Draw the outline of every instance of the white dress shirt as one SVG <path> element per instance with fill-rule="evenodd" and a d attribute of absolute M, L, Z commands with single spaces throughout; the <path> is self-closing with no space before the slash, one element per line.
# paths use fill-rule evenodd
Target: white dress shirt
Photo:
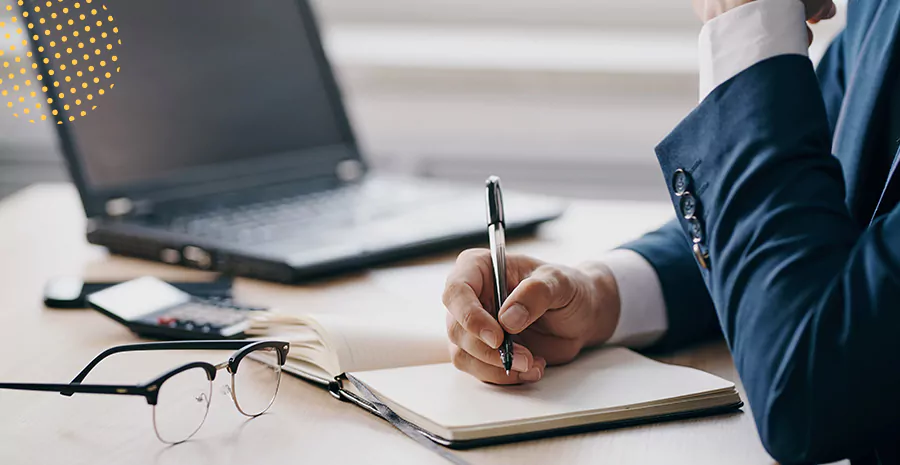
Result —
<path fill-rule="evenodd" d="M 808 55 L 808 43 L 804 4 L 799 0 L 756 0 L 731 10 L 707 22 L 700 31 L 699 49 L 700 101 L 717 87 L 748 68 L 766 59 L 787 54 Z M 666 308 L 659 279 L 653 267 L 641 255 L 629 250 L 614 250 L 601 259 L 611 269 L 619 290 L 621 305 L 621 313 L 617 327 L 608 343 L 636 348 L 649 346 L 664 335 L 668 327 Z"/>

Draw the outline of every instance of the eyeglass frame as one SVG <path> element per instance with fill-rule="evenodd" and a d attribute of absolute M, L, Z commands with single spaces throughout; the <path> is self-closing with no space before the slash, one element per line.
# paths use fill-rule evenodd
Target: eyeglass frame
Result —
<path fill-rule="evenodd" d="M 184 371 L 198 367 L 204 369 L 210 382 L 214 381 L 218 370 L 224 368 L 233 376 L 236 372 L 240 362 L 250 353 L 260 349 L 271 348 L 276 350 L 279 367 L 285 364 L 290 346 L 289 342 L 273 340 L 250 341 L 242 340 L 211 340 L 207 341 L 174 341 L 130 344 L 111 347 L 100 353 L 68 384 L 36 383 L 0 383 L 0 389 L 54 392 L 69 397 L 76 393 L 95 394 L 129 395 L 145 397 L 149 405 L 156 406 L 160 388 L 166 380 Z M 108 357 L 118 353 L 140 351 L 169 350 L 230 350 L 237 349 L 226 362 L 214 365 L 210 363 L 200 361 L 188 363 L 175 368 L 144 384 L 130 385 L 86 384 L 81 383 L 95 366 Z M 241 413 L 250 417 L 259 416 L 269 408 L 256 415 L 249 415 L 243 411 L 232 393 L 236 406 Z"/>

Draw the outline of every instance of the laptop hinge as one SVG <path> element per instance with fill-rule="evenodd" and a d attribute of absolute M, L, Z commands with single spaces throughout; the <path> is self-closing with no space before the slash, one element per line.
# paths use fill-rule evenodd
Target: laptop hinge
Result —
<path fill-rule="evenodd" d="M 107 200 L 104 207 L 106 215 L 111 218 L 118 218 L 132 216 L 142 216 L 151 214 L 153 210 L 153 203 L 149 200 L 136 200 L 126 197 L 118 197 Z"/>

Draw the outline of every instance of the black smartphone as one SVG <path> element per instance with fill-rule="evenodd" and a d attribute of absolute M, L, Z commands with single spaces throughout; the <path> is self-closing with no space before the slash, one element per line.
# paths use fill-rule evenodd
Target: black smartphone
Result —
<path fill-rule="evenodd" d="M 89 308 L 86 297 L 91 294 L 122 283 L 123 282 L 85 282 L 80 278 L 67 276 L 53 278 L 48 281 L 44 289 L 44 305 L 49 308 L 64 309 Z M 200 298 L 228 300 L 232 298 L 232 278 L 228 276 L 221 276 L 212 281 L 200 282 L 170 282 L 171 285 L 187 293 Z"/>

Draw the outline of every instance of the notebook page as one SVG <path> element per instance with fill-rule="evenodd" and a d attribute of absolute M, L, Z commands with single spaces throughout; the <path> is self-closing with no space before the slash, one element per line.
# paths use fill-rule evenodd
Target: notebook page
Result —
<path fill-rule="evenodd" d="M 255 336 L 284 339 L 290 342 L 289 365 L 300 371 L 321 378 L 332 378 L 348 371 L 361 371 L 449 362 L 449 355 L 442 313 L 432 311 L 406 312 L 373 312 L 364 316 L 325 314 L 292 315 L 274 312 L 257 317 L 250 332 Z M 291 360 L 303 362 L 292 365 Z"/>
<path fill-rule="evenodd" d="M 378 312 L 367 318 L 356 318 L 343 315 L 320 314 L 308 316 L 317 322 L 324 331 L 327 347 L 337 355 L 339 373 L 373 370 L 386 368 L 445 363 L 449 361 L 448 341 L 442 315 L 434 312 L 422 313 L 403 312 L 393 313 Z"/>
<path fill-rule="evenodd" d="M 504 387 L 482 383 L 446 364 L 352 373 L 382 399 L 448 430 L 517 424 L 541 418 L 561 418 L 649 405 L 662 401 L 733 389 L 733 383 L 695 369 L 659 363 L 624 348 L 607 348 L 586 353 L 568 365 L 548 368 L 543 379 L 535 384 Z"/>

